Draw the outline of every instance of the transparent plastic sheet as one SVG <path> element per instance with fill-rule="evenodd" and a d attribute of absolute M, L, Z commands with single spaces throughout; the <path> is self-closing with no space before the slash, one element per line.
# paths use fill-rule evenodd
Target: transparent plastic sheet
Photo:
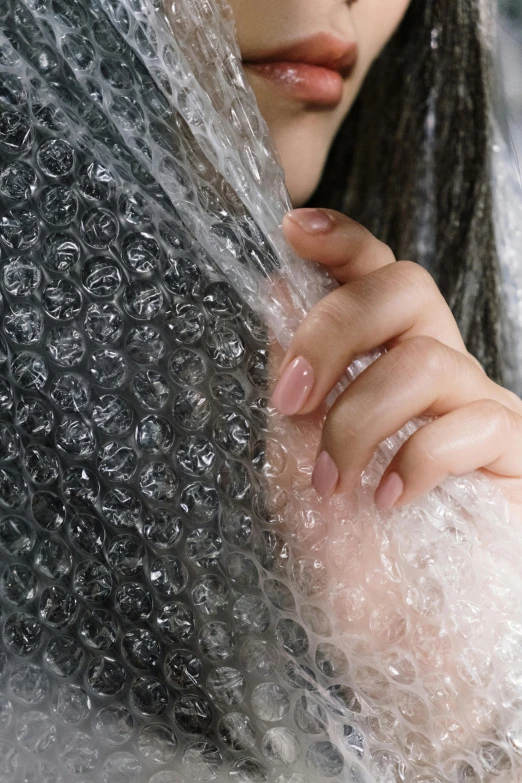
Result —
<path fill-rule="evenodd" d="M 274 335 L 285 347 L 301 317 L 332 286 L 325 276 L 287 251 L 277 226 L 289 201 L 267 131 L 243 78 L 226 9 L 202 0 L 171 2 L 165 17 L 147 0 L 3 0 L 0 6 L 0 221 L 2 313 L 0 399 L 0 602 L 2 610 L 0 702 L 1 782 L 156 783 L 227 780 L 243 783 L 308 783 L 325 778 L 351 783 L 466 783 L 519 780 L 522 761 L 522 598 L 520 525 L 494 486 L 478 475 L 449 480 L 417 505 L 378 514 L 370 498 L 385 464 L 421 419 L 381 445 L 354 494 L 321 502 L 309 487 L 320 422 L 290 422 L 275 414 L 268 402 Z M 347 375 L 347 383 L 376 356 L 355 361 Z"/>

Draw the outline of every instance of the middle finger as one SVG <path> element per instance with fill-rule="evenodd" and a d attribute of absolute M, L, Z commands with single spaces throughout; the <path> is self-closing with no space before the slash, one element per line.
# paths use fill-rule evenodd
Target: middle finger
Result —
<path fill-rule="evenodd" d="M 459 408 L 477 399 L 494 399 L 506 404 L 508 398 L 503 396 L 504 390 L 492 382 L 478 365 L 467 356 L 431 338 L 423 336 L 411 339 L 393 348 L 364 370 L 340 396 L 329 411 L 323 429 L 319 456 L 313 478 L 314 486 L 320 495 L 327 495 L 334 491 L 347 491 L 351 489 L 380 443 L 397 432 L 410 420 L 423 414 L 438 416 Z"/>
<path fill-rule="evenodd" d="M 322 299 L 311 311 L 299 326 L 280 369 L 280 378 L 272 398 L 274 406 L 283 414 L 290 415 L 312 413 L 327 396 L 355 357 L 391 342 L 399 343 L 406 339 L 423 334 L 434 338 L 463 353 L 468 353 L 452 313 L 429 273 L 413 262 L 398 262 L 378 269 L 337 289 Z"/>

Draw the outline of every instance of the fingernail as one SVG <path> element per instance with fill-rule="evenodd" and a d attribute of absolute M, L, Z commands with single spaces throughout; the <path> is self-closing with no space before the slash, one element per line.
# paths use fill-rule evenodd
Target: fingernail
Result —
<path fill-rule="evenodd" d="M 295 222 L 306 232 L 312 234 L 328 233 L 334 226 L 334 221 L 330 215 L 325 211 L 321 209 L 311 208 L 303 208 L 301 209 L 292 210 L 287 213 L 288 218 Z"/>
<path fill-rule="evenodd" d="M 313 369 L 306 359 L 300 356 L 291 362 L 284 372 L 277 384 L 272 396 L 272 403 L 279 412 L 285 415 L 293 415 L 299 412 L 308 397 L 314 382 L 314 374 Z"/>
<path fill-rule="evenodd" d="M 404 482 L 397 472 L 391 472 L 381 483 L 377 489 L 374 496 L 374 500 L 377 506 L 384 509 L 393 507 L 404 492 Z"/>
<path fill-rule="evenodd" d="M 320 496 L 324 497 L 332 494 L 338 484 L 339 478 L 339 472 L 335 463 L 329 454 L 324 450 L 320 455 L 316 462 L 312 476 L 312 484 L 315 490 Z"/>

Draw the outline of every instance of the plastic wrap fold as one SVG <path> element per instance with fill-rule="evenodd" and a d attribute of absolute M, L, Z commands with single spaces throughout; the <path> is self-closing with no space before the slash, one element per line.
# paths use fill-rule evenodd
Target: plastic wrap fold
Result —
<path fill-rule="evenodd" d="M 316 269 L 288 252 L 278 228 L 289 202 L 275 151 L 242 72 L 227 8 L 209 0 L 177 0 L 162 11 L 155 0 L 1 0 L 0 5 L 0 284 L 1 288 L 0 383 L 0 781 L 7 783 L 202 783 L 310 783 L 327 778 L 344 783 L 471 783 L 522 780 L 522 600 L 520 526 L 495 488 L 479 475 L 449 480 L 418 504 L 391 512 L 376 512 L 371 495 L 389 458 L 422 421 L 413 422 L 381 446 L 353 494 L 321 502 L 309 486 L 320 422 L 283 420 L 268 403 L 276 338 L 285 347 L 302 316 L 333 284 Z M 372 357 L 351 366 L 347 383 Z"/>

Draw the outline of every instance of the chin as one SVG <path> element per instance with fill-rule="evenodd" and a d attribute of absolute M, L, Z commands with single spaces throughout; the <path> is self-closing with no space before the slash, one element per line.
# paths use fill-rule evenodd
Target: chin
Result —
<path fill-rule="evenodd" d="M 258 93 L 257 97 L 261 112 L 269 128 L 284 171 L 286 185 L 294 208 L 301 206 L 307 202 L 317 187 L 321 178 L 329 150 L 339 123 L 339 118 L 333 118 L 331 112 L 316 110 L 303 111 L 302 106 L 292 107 L 281 103 L 273 97 Z"/>
<path fill-rule="evenodd" d="M 303 178 L 297 175 L 293 179 L 285 177 L 288 191 L 293 209 L 305 206 L 319 184 L 321 171 L 319 174 L 311 180 L 310 178 Z"/>
<path fill-rule="evenodd" d="M 310 132 L 305 126 L 298 129 L 294 128 L 270 129 L 284 170 L 285 181 L 293 207 L 297 208 L 305 204 L 313 194 L 318 185 L 323 172 L 331 140 L 324 141 L 317 133 Z"/>

